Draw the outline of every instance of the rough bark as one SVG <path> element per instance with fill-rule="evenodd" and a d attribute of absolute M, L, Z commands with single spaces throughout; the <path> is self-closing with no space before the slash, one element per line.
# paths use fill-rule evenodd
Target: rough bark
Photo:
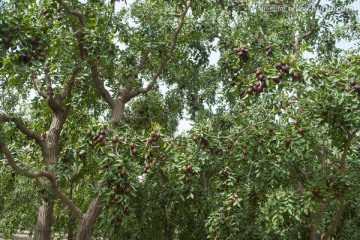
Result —
<path fill-rule="evenodd" d="M 112 110 L 111 123 L 113 127 L 116 127 L 116 124 L 119 122 L 124 120 L 125 116 L 124 114 L 125 110 L 125 104 L 126 104 L 124 100 L 118 100 L 117 103 Z"/>
<path fill-rule="evenodd" d="M 85 213 L 83 218 L 79 221 L 79 223 L 77 231 L 77 238 L 75 239 L 82 240 L 88 240 L 92 239 L 93 232 L 95 224 L 101 212 L 101 208 L 99 205 L 99 197 L 95 198 L 88 208 L 87 212 Z"/>
<path fill-rule="evenodd" d="M 52 216 L 54 204 L 52 200 L 43 199 L 42 201 L 42 205 L 40 207 L 38 211 L 37 222 L 34 233 L 34 239 L 39 240 L 47 240 L 51 239 L 51 234 Z"/>
<path fill-rule="evenodd" d="M 46 150 L 44 154 L 44 161 L 47 167 L 48 166 L 55 163 L 58 156 L 58 143 L 61 131 L 62 128 L 66 119 L 66 116 L 63 111 L 56 113 L 53 112 L 52 121 L 48 131 L 46 132 L 45 137 L 47 146 Z M 51 233 L 52 219 L 52 215 L 54 204 L 49 204 L 47 201 L 43 200 L 41 205 L 38 210 L 37 222 L 36 222 L 34 239 L 50 239 Z M 56 169 L 54 168 L 48 171 L 56 177 Z"/>

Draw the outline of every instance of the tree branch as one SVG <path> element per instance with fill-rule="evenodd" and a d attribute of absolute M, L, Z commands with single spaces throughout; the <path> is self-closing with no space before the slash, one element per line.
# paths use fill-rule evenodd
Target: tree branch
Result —
<path fill-rule="evenodd" d="M 33 130 L 32 130 L 25 126 L 25 124 L 20 120 L 10 116 L 2 113 L 1 115 L 0 113 L 0 121 L 7 122 L 11 122 L 15 123 L 17 129 L 18 129 L 24 134 L 30 138 L 35 140 L 39 145 L 44 152 L 47 148 L 47 145 L 45 140 L 36 132 Z"/>
<path fill-rule="evenodd" d="M 42 91 L 41 91 L 40 87 L 37 82 L 36 77 L 33 73 L 31 76 L 31 78 L 33 83 L 36 90 L 40 96 L 46 99 L 46 93 Z"/>
<path fill-rule="evenodd" d="M 139 63 L 136 67 L 136 70 L 134 75 L 140 74 L 139 73 L 140 71 L 145 64 L 148 56 L 150 53 L 150 49 L 151 48 L 147 47 L 146 48 L 142 55 Z"/>
<path fill-rule="evenodd" d="M 171 44 L 168 52 L 164 59 L 162 61 L 159 67 L 153 76 L 150 82 L 147 86 L 146 88 L 142 87 L 134 91 L 131 91 L 128 95 L 128 100 L 140 94 L 145 93 L 151 90 L 154 86 L 158 78 L 161 74 L 162 73 L 165 66 L 172 57 L 176 46 L 178 37 L 183 26 L 185 21 L 185 17 L 188 10 L 190 6 L 191 1 L 187 1 L 186 4 L 184 11 L 182 12 L 180 17 L 180 21 L 176 30 L 173 36 Z"/>
<path fill-rule="evenodd" d="M 97 67 L 95 63 L 91 61 L 90 64 L 89 62 L 92 78 L 92 80 L 96 89 L 98 90 L 103 98 L 107 103 L 110 107 L 112 109 L 115 107 L 116 103 L 115 101 L 110 94 L 108 90 L 106 90 L 106 89 L 103 82 L 101 81 L 99 77 L 99 73 Z"/>
<path fill-rule="evenodd" d="M 100 79 L 98 69 L 95 62 L 91 61 L 89 61 L 89 65 L 91 72 L 92 76 L 92 80 L 96 88 L 100 93 L 103 98 L 107 103 L 110 107 L 112 110 L 114 107 L 116 102 L 115 101 L 111 96 L 109 92 L 106 89 L 103 83 Z M 62 6 L 63 6 L 68 15 L 74 16 L 78 18 L 81 24 L 81 31 L 77 33 L 77 29 L 73 24 L 72 28 L 77 38 L 77 43 L 79 48 L 81 59 L 85 56 L 86 52 L 84 47 L 81 41 L 84 34 L 85 20 L 83 14 L 79 11 L 72 10 L 61 0 L 55 0 Z"/>
<path fill-rule="evenodd" d="M 50 68 L 48 64 L 46 63 L 44 67 L 44 72 L 46 83 L 46 90 L 48 94 L 53 94 L 52 82 L 50 74 Z"/>
<path fill-rule="evenodd" d="M 318 0 L 315 4 L 313 8 L 311 23 L 311 26 L 309 31 L 302 35 L 299 35 L 295 37 L 294 47 L 293 52 L 293 56 L 291 60 L 289 61 L 291 62 L 295 61 L 299 56 L 299 49 L 301 41 L 306 37 L 310 36 L 311 35 L 316 32 L 317 28 L 316 27 L 315 19 L 317 10 L 319 6 L 321 0 Z M 324 18 L 323 21 L 325 18 L 324 16 Z M 321 23 L 322 25 L 322 22 Z M 320 28 L 320 25 L 319 26 Z"/>
<path fill-rule="evenodd" d="M 74 10 L 70 9 L 68 5 L 65 4 L 63 0 L 56 0 L 59 4 L 60 5 L 64 8 L 66 12 L 69 16 L 73 16 L 79 19 L 81 26 L 84 27 L 85 25 L 85 20 L 83 14 L 79 11 Z"/>
<path fill-rule="evenodd" d="M 358 130 L 354 131 L 354 132 L 349 134 L 347 138 L 344 146 L 344 150 L 340 160 L 340 168 L 343 172 L 345 169 L 345 161 L 349 151 L 351 143 L 356 134 Z"/>
<path fill-rule="evenodd" d="M 331 226 L 321 238 L 321 240 L 328 240 L 331 236 L 335 230 L 338 223 L 341 217 L 343 212 L 345 199 L 345 195 L 342 195 L 340 199 L 340 204 L 338 209 L 335 215 L 332 220 Z"/>
<path fill-rule="evenodd" d="M 58 190 L 56 180 L 54 176 L 51 173 L 47 172 L 30 172 L 26 169 L 21 168 L 17 165 L 15 160 L 11 153 L 4 143 L 0 140 L 0 149 L 8 161 L 9 164 L 12 169 L 15 173 L 18 173 L 23 175 L 29 178 L 36 179 L 41 185 L 45 185 L 45 182 L 40 178 L 44 177 L 50 181 L 53 194 L 58 198 L 66 205 L 71 209 L 78 219 L 82 219 L 83 218 L 83 214 L 81 210 L 65 195 Z"/>
<path fill-rule="evenodd" d="M 46 95 L 45 93 L 47 103 L 51 110 L 55 112 L 59 112 L 63 110 L 61 102 L 62 98 L 61 94 L 54 93 L 52 85 L 52 80 L 50 74 L 50 68 L 48 64 L 46 63 L 44 67 L 44 71 L 46 86 Z"/>
<path fill-rule="evenodd" d="M 71 91 L 73 87 L 75 84 L 76 79 L 79 72 L 80 72 L 80 68 L 78 66 L 73 72 L 70 79 L 64 86 L 62 92 L 63 97 L 66 98 L 70 98 L 71 96 Z"/>
<path fill-rule="evenodd" d="M 83 213 L 75 204 L 70 198 L 58 190 L 58 189 L 56 185 L 52 185 L 52 191 L 55 197 L 56 197 L 64 204 L 74 213 L 78 220 L 79 220 L 83 219 L 84 215 Z"/>
<path fill-rule="evenodd" d="M 135 80 L 136 77 L 140 72 L 142 68 L 145 64 L 148 56 L 150 53 L 150 48 L 148 47 L 146 47 L 145 51 L 142 53 L 140 61 L 136 66 L 136 68 L 130 80 Z"/>
<path fill-rule="evenodd" d="M 77 76 L 80 71 L 80 69 L 78 66 L 73 72 L 71 76 L 69 81 L 66 84 L 65 83 L 61 92 L 61 99 L 65 99 L 66 98 L 70 100 L 72 95 L 71 93 L 72 89 L 75 84 Z M 65 111 L 66 113 L 69 112 L 70 108 L 70 105 L 68 105 L 65 107 Z"/>
<path fill-rule="evenodd" d="M 151 51 L 149 47 L 146 47 L 145 51 L 141 54 L 140 62 L 136 65 L 135 70 L 128 82 L 128 85 L 125 87 L 119 87 L 119 91 L 120 95 L 118 99 L 127 101 L 131 99 L 126 99 L 127 94 L 131 91 L 131 82 L 135 80 L 140 72 L 143 66 L 146 64 L 147 58 Z M 116 84 L 118 84 L 118 82 L 119 81 L 115 79 L 114 81 L 117 82 Z"/>

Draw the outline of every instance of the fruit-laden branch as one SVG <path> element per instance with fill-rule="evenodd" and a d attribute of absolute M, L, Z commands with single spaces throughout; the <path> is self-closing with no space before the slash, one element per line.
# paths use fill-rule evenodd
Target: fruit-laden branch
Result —
<path fill-rule="evenodd" d="M 21 120 L 2 113 L 0 115 L 0 121 L 5 122 L 11 122 L 15 123 L 16 128 L 18 129 L 24 134 L 30 138 L 36 141 L 37 144 L 41 147 L 42 151 L 45 151 L 47 149 L 47 145 L 45 140 L 35 131 L 28 128 Z"/>
<path fill-rule="evenodd" d="M 60 199 L 63 203 L 69 207 L 71 211 L 75 214 L 77 218 L 81 220 L 83 218 L 83 214 L 81 210 L 65 195 L 58 190 L 56 180 L 54 176 L 51 173 L 47 172 L 41 172 L 37 171 L 35 172 L 31 172 L 26 169 L 21 168 L 17 165 L 15 160 L 11 153 L 4 143 L 0 140 L 0 150 L 4 155 L 13 171 L 16 173 L 26 176 L 26 177 L 36 179 L 41 185 L 45 185 L 45 182 L 40 178 L 44 177 L 49 180 L 51 184 L 51 188 L 54 195 L 55 196 Z"/>
<path fill-rule="evenodd" d="M 345 195 L 342 195 L 340 199 L 340 204 L 338 209 L 335 215 L 332 220 L 330 229 L 327 230 L 325 234 L 322 235 L 321 240 L 328 240 L 331 236 L 335 230 L 338 223 L 341 217 L 343 212 L 345 199 Z"/>
<path fill-rule="evenodd" d="M 73 10 L 69 8 L 70 7 L 63 2 L 65 1 L 60 0 L 56 0 L 59 4 L 59 5 L 63 7 L 68 15 L 73 16 L 74 16 L 79 19 L 81 26 L 84 27 L 85 25 L 85 20 L 83 14 L 79 11 Z"/>
<path fill-rule="evenodd" d="M 159 67 L 153 76 L 149 84 L 144 88 L 142 87 L 134 91 L 131 91 L 129 95 L 128 95 L 130 99 L 140 94 L 145 93 L 151 90 L 154 86 L 158 78 L 161 74 L 162 73 L 165 66 L 172 57 L 176 46 L 178 37 L 180 33 L 185 21 L 185 17 L 190 6 L 191 1 L 187 1 L 185 7 L 184 11 L 182 12 L 180 17 L 180 21 L 174 34 L 172 40 L 168 53 L 162 61 Z"/>
<path fill-rule="evenodd" d="M 348 154 L 351 144 L 352 141 L 358 131 L 357 129 L 356 131 L 353 131 L 355 132 L 349 134 L 347 138 L 344 146 L 344 150 L 342 156 L 340 160 L 340 168 L 343 172 L 345 169 L 345 164 L 346 158 Z"/>

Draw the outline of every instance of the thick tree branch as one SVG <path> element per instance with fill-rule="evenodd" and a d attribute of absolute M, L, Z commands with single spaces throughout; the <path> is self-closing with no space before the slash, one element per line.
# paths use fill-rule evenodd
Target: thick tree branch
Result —
<path fill-rule="evenodd" d="M 46 63 L 44 67 L 44 72 L 46 83 L 46 90 L 48 94 L 52 94 L 53 93 L 52 82 L 50 74 L 50 68 L 48 64 Z"/>
<path fill-rule="evenodd" d="M 180 21 L 176 30 L 173 36 L 169 50 L 167 54 L 163 60 L 162 61 L 159 67 L 155 73 L 152 77 L 150 82 L 146 87 L 142 87 L 134 91 L 131 91 L 128 96 L 128 100 L 140 94 L 145 93 L 151 90 L 154 86 L 159 76 L 160 76 L 169 60 L 172 58 L 177 42 L 178 37 L 180 33 L 185 21 L 185 17 L 190 6 L 191 1 L 187 1 L 186 4 L 184 11 L 182 12 L 180 17 Z"/>
<path fill-rule="evenodd" d="M 70 16 L 73 16 L 79 19 L 81 26 L 84 27 L 85 25 L 85 20 L 83 14 L 79 11 L 74 10 L 70 9 L 70 7 L 66 4 L 65 4 L 63 0 L 56 0 L 59 4 L 61 6 L 65 9 L 66 13 Z"/>
<path fill-rule="evenodd" d="M 140 71 L 145 64 L 148 56 L 150 53 L 150 49 L 148 46 L 143 53 L 140 60 L 139 64 L 136 66 L 136 70 L 134 75 L 140 74 L 139 73 Z"/>
<path fill-rule="evenodd" d="M 113 99 L 108 90 L 106 90 L 106 89 L 103 82 L 100 80 L 99 75 L 98 69 L 95 63 L 91 61 L 89 64 L 90 64 L 90 68 L 92 77 L 92 80 L 96 89 L 98 90 L 103 98 L 107 103 L 110 107 L 113 110 L 116 104 L 115 100 Z"/>
<path fill-rule="evenodd" d="M 39 145 L 43 151 L 45 151 L 47 147 L 46 142 L 38 133 L 33 130 L 30 129 L 20 120 L 5 114 L 1 113 L 0 116 L 0 121 L 7 122 L 11 122 L 15 123 L 17 129 L 18 129 L 24 134 L 30 138 L 35 140 L 38 145 L 39 143 Z"/>
<path fill-rule="evenodd" d="M 78 220 L 82 220 L 84 216 L 83 212 L 80 210 L 70 198 L 58 190 L 57 186 L 53 185 L 52 186 L 52 191 L 54 196 L 56 197 L 64 204 L 74 213 Z"/>
<path fill-rule="evenodd" d="M 81 69 L 77 67 L 73 72 L 71 76 L 69 81 L 64 85 L 62 92 L 63 97 L 66 98 L 70 98 L 71 96 L 71 91 L 72 89 L 75 84 L 76 79 L 78 74 L 79 74 L 80 70 Z"/>
<path fill-rule="evenodd" d="M 86 50 L 83 45 L 82 40 L 84 34 L 85 20 L 83 15 L 81 12 L 72 10 L 61 0 L 55 0 L 62 6 L 63 6 L 68 15 L 77 17 L 79 20 L 81 24 L 81 30 L 77 29 L 73 24 L 72 28 L 76 36 L 81 58 L 85 57 L 86 51 Z M 89 61 L 89 66 L 91 71 L 92 79 L 93 82 L 95 87 L 99 92 L 103 98 L 107 103 L 110 107 L 112 110 L 114 107 L 116 102 L 115 101 L 111 96 L 109 92 L 105 87 L 103 82 L 100 80 L 99 73 L 96 63 L 93 61 Z"/>
<path fill-rule="evenodd" d="M 4 143 L 0 140 L 0 149 L 6 158 L 10 166 L 15 173 L 18 173 L 23 175 L 29 178 L 36 179 L 41 185 L 45 185 L 45 182 L 40 178 L 44 177 L 49 180 L 51 184 L 51 188 L 54 195 L 55 196 L 61 200 L 64 204 L 68 206 L 78 219 L 82 219 L 83 218 L 83 214 L 82 212 L 68 197 L 58 190 L 56 180 L 54 176 L 51 173 L 47 172 L 30 172 L 26 169 L 21 168 L 17 165 L 15 160 L 13 156 L 9 150 Z"/>
<path fill-rule="evenodd" d="M 340 221 L 341 217 L 343 212 L 345 199 L 345 195 L 342 195 L 340 199 L 340 204 L 338 209 L 335 215 L 332 220 L 330 229 L 327 230 L 323 236 L 322 234 L 321 240 L 326 240 L 330 239 L 331 236 L 335 230 L 339 221 Z"/>
<path fill-rule="evenodd" d="M 340 160 L 340 168 L 343 172 L 345 169 L 345 164 L 346 158 L 348 154 L 351 144 L 351 143 L 357 132 L 358 131 L 354 131 L 354 132 L 349 134 L 347 138 L 344 146 L 344 150 Z"/>
<path fill-rule="evenodd" d="M 51 110 L 55 112 L 59 112 L 63 110 L 62 108 L 61 101 L 61 95 L 54 93 L 52 85 L 52 80 L 50 74 L 50 68 L 48 64 L 45 64 L 44 68 L 44 72 L 46 85 L 46 92 L 45 94 L 47 103 Z"/>

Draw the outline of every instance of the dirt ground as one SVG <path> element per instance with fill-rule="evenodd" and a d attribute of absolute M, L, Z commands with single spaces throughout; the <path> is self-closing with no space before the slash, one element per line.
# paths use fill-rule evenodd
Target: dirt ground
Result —
<path fill-rule="evenodd" d="M 29 235 L 20 234 L 16 234 L 10 239 L 12 240 L 31 240 L 33 239 L 27 236 Z M 3 237 L 0 233 L 0 240 L 9 240 L 9 239 L 1 238 Z"/>

